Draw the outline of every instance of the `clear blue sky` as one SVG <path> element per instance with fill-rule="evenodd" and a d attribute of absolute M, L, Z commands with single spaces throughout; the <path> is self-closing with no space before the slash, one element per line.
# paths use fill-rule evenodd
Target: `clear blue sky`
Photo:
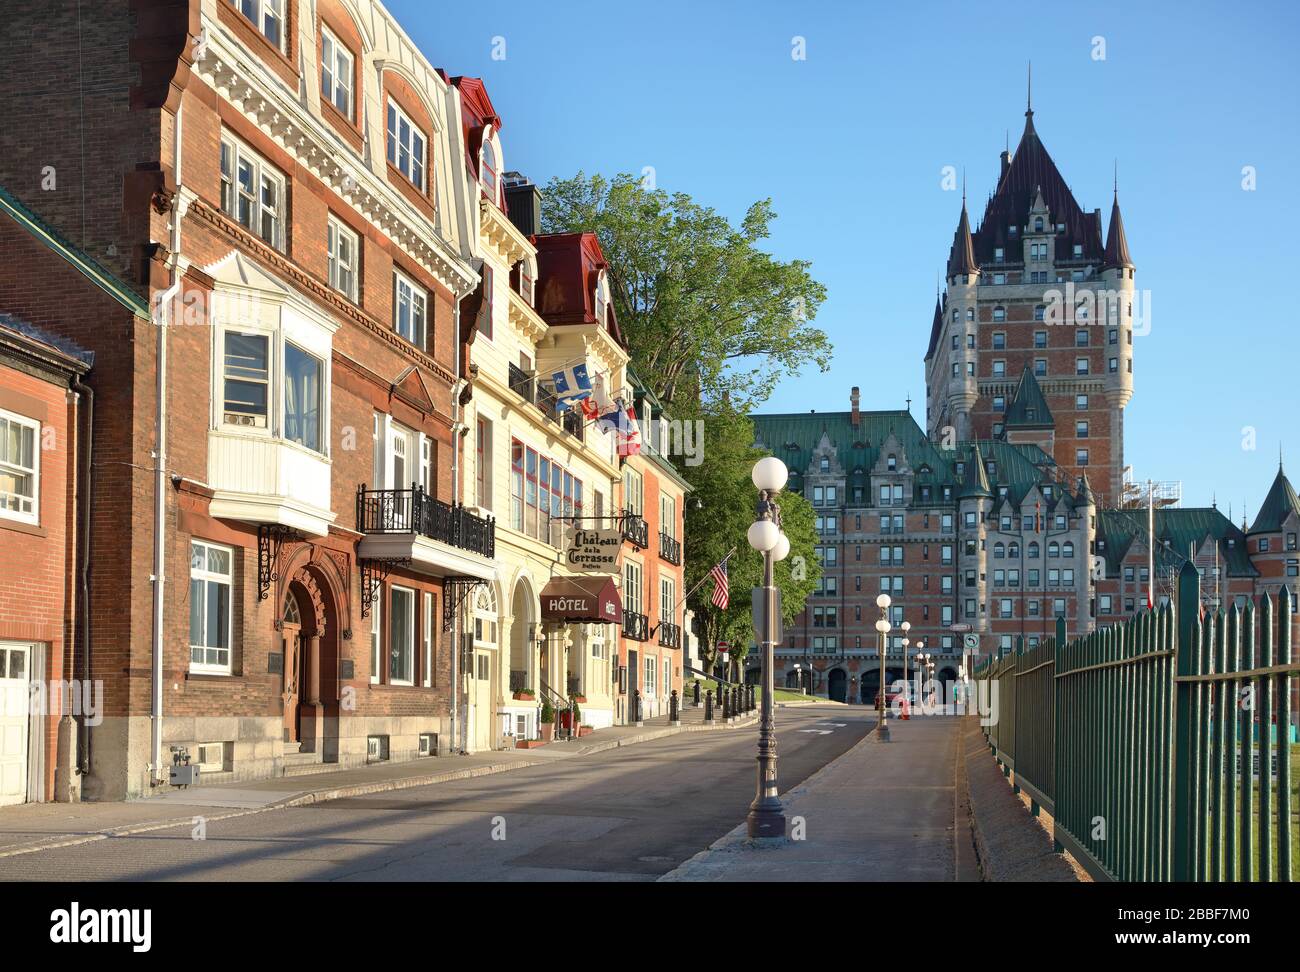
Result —
<path fill-rule="evenodd" d="M 864 408 L 898 408 L 909 394 L 923 422 L 925 353 L 936 285 L 959 213 L 960 194 L 940 189 L 942 166 L 966 167 L 974 216 L 994 187 L 1006 129 L 1014 146 L 1023 126 L 1026 62 L 1033 59 L 1035 127 L 1084 208 L 1109 210 L 1113 159 L 1118 159 L 1121 203 L 1140 288 L 1151 292 L 1152 332 L 1135 340 L 1135 395 L 1126 412 L 1126 458 L 1140 478 L 1184 481 L 1184 505 L 1228 504 L 1253 516 L 1276 472 L 1279 442 L 1293 482 L 1300 483 L 1300 327 L 1293 294 L 1300 255 L 1299 5 L 1293 2 L 1021 4 L 954 2 L 870 3 L 575 2 L 455 4 L 386 0 L 434 65 L 483 78 L 503 119 L 505 162 L 541 184 L 558 174 L 655 170 L 658 184 L 738 218 L 753 200 L 771 196 L 778 216 L 770 249 L 783 258 L 806 258 L 830 293 L 816 320 L 836 345 L 832 371 L 778 386 L 764 410 L 846 410 L 850 385 L 862 386 Z M 1257 190 L 1242 191 L 1242 167 L 1256 168 Z M 806 38 L 806 61 L 790 57 L 795 35 Z M 1242 449 L 1246 426 L 1256 430 L 1256 450 Z M 494 37 L 505 39 L 505 60 L 492 59 Z M 1092 59 L 1096 36 L 1105 37 L 1105 60 Z"/>

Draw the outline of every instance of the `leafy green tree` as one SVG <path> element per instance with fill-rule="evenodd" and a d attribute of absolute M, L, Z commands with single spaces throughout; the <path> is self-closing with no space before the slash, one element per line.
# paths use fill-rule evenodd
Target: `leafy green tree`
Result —
<path fill-rule="evenodd" d="M 769 199 L 751 205 L 739 227 L 685 194 L 647 188 L 630 173 L 608 178 L 580 173 L 569 179 L 553 179 L 546 188 L 542 228 L 547 232 L 595 231 L 609 264 L 614 305 L 638 375 L 676 418 L 687 418 L 724 403 L 744 414 L 763 402 L 776 382 L 814 362 L 824 372 L 829 366 L 831 348 L 825 333 L 810 324 L 825 297 L 825 287 L 812 278 L 808 261 L 783 262 L 758 248 L 775 216 Z"/>
<path fill-rule="evenodd" d="M 688 601 L 701 623 L 702 656 L 707 670 L 712 670 L 718 641 L 730 643 L 729 661 L 734 678 L 753 642 L 750 589 L 761 584 L 763 557 L 747 545 L 746 534 L 755 517 L 756 491 L 749 476 L 755 462 L 767 453 L 753 446 L 752 424 L 747 417 L 725 412 L 705 417 L 704 463 L 688 470 L 701 505 L 687 504 L 685 532 L 685 568 L 687 588 L 692 588 L 735 547 L 727 565 L 731 604 L 723 612 L 712 603 L 713 583 L 707 579 Z M 801 611 L 821 572 L 814 553 L 815 537 L 813 508 L 802 496 L 784 492 L 778 497 L 784 529 L 792 547 L 789 556 L 775 567 L 774 580 L 782 596 L 782 613 L 787 624 Z"/>

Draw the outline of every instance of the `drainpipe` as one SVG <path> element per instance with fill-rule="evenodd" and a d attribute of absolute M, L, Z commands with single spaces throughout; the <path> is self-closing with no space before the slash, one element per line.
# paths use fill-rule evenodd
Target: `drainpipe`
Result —
<path fill-rule="evenodd" d="M 80 578 L 80 666 L 76 665 L 74 656 L 72 667 L 74 676 L 79 676 L 88 691 L 91 683 L 90 658 L 90 609 L 89 586 L 90 558 L 90 522 L 93 464 L 94 390 L 82 383 L 79 376 L 74 376 L 72 387 L 77 396 L 85 396 L 85 467 L 83 475 L 78 477 L 77 498 L 81 537 L 80 544 L 81 565 Z M 90 770 L 90 732 L 83 713 L 78 725 L 78 738 L 76 770 L 78 775 L 87 775 Z"/>
<path fill-rule="evenodd" d="M 167 472 L 167 420 L 166 397 L 167 357 L 167 330 L 171 320 L 171 307 L 181 288 L 180 254 L 181 232 L 179 209 L 182 190 L 182 107 L 178 104 L 174 119 L 174 177 L 176 192 L 170 214 L 171 232 L 169 257 L 171 284 L 161 296 L 154 318 L 158 330 L 157 343 L 154 552 L 151 714 L 151 786 L 166 782 L 162 760 L 163 664 L 166 575 L 166 548 L 165 543 Z"/>
<path fill-rule="evenodd" d="M 459 398 L 461 391 L 461 312 L 460 297 L 455 302 L 453 319 L 455 340 L 453 393 L 452 398 L 453 419 L 452 426 L 453 443 L 452 454 L 452 491 L 453 509 L 459 500 L 460 452 L 460 407 Z M 459 701 L 461 689 L 461 646 L 459 640 L 459 610 L 452 613 L 452 661 L 450 682 L 452 687 L 451 714 L 453 737 L 453 752 L 465 754 L 460 724 L 462 716 Z M 444 600 L 449 593 L 444 589 Z"/>

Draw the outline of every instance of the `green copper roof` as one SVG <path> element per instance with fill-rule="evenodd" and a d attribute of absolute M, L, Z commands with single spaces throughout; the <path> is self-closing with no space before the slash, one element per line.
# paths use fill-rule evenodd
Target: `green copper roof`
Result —
<path fill-rule="evenodd" d="M 1250 534 L 1279 532 L 1288 516 L 1293 513 L 1300 517 L 1300 499 L 1279 465 L 1278 473 L 1250 530 Z"/>
<path fill-rule="evenodd" d="M 1005 427 L 1034 428 L 1054 428 L 1053 418 L 1041 388 L 1030 368 L 1026 366 L 1022 374 L 1016 393 L 1007 410 L 1004 420 Z"/>
<path fill-rule="evenodd" d="M 51 226 L 4 187 L 0 185 L 0 211 L 8 215 L 34 237 L 65 260 L 102 290 L 138 316 L 149 319 L 151 315 L 147 301 L 113 273 L 66 240 Z"/>
<path fill-rule="evenodd" d="M 977 446 L 971 445 L 964 469 L 964 479 L 958 494 L 959 499 L 972 498 L 992 498 L 993 494 L 990 487 L 985 466 L 985 462 Z"/>
<path fill-rule="evenodd" d="M 1244 533 L 1216 508 L 1167 508 L 1154 510 L 1155 558 L 1157 568 L 1179 568 L 1188 558 L 1192 550 L 1199 550 L 1209 536 L 1218 541 L 1222 565 L 1227 574 L 1237 576 L 1257 576 L 1257 571 L 1250 562 Z M 1148 531 L 1148 515 L 1146 509 L 1135 508 L 1119 510 L 1099 510 L 1097 514 L 1097 529 L 1098 553 L 1106 558 L 1108 577 L 1116 572 L 1135 541 L 1141 541 L 1144 550 Z"/>

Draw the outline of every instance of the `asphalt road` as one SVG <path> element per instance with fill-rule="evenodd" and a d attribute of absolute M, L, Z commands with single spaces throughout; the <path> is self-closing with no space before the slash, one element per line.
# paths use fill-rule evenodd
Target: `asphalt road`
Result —
<path fill-rule="evenodd" d="M 404 881 L 655 880 L 742 822 L 756 787 L 755 727 L 731 731 L 686 733 L 584 757 L 477 778 L 255 814 L 208 823 L 204 839 L 194 839 L 191 827 L 180 827 L 0 859 L 0 880 L 271 881 Z M 777 709 L 778 773 L 783 793 L 859 742 L 875 723 L 871 709 L 828 705 Z"/>

